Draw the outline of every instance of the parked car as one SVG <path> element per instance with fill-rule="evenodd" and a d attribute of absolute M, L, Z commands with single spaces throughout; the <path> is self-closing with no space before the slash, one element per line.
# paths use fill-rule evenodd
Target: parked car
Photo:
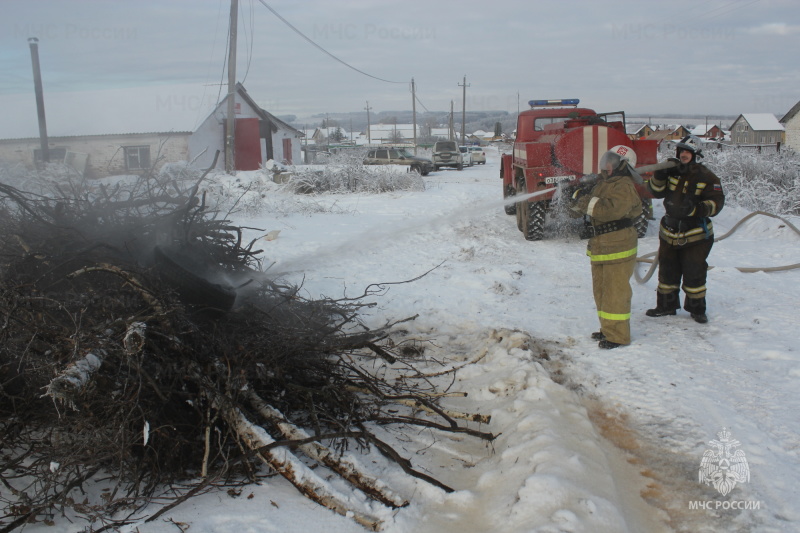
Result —
<path fill-rule="evenodd" d="M 363 163 L 369 165 L 382 165 L 386 164 L 403 165 L 409 166 L 409 170 L 417 172 L 423 176 L 427 176 L 435 167 L 430 159 L 415 156 L 402 148 L 379 148 L 379 149 L 369 149 Z"/>
<path fill-rule="evenodd" d="M 438 170 L 442 167 L 453 167 L 459 170 L 463 170 L 463 157 L 455 141 L 437 141 L 433 147 L 433 161 L 434 169 Z"/>
<path fill-rule="evenodd" d="M 472 158 L 473 164 L 486 164 L 486 157 L 485 152 L 482 147 L 478 146 L 470 146 L 469 148 Z"/>
<path fill-rule="evenodd" d="M 473 162 L 470 150 L 468 146 L 459 146 L 459 149 L 462 154 L 462 161 L 464 166 L 469 166 L 469 167 L 473 166 L 474 162 Z"/>

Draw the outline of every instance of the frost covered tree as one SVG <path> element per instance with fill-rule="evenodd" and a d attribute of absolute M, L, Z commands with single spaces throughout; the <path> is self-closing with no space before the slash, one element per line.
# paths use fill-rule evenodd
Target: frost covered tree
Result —
<path fill-rule="evenodd" d="M 778 215 L 800 215 L 800 155 L 791 150 L 769 153 L 757 153 L 750 150 L 724 145 L 712 146 L 704 149 L 704 157 L 701 161 L 719 176 L 726 193 L 726 203 L 754 211 L 763 211 Z M 662 157 L 669 157 L 674 154 L 670 148 L 664 147 L 662 151 Z"/>

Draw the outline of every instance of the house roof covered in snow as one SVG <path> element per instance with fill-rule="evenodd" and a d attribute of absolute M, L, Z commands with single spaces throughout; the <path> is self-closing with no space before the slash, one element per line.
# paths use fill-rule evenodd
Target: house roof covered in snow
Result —
<path fill-rule="evenodd" d="M 637 134 L 646 128 L 650 127 L 651 131 L 653 129 L 648 124 L 638 123 L 626 123 L 626 134 L 631 135 Z"/>
<path fill-rule="evenodd" d="M 690 133 L 693 135 L 700 137 L 704 136 L 712 132 L 715 128 L 724 134 L 724 130 L 717 124 L 713 124 L 707 125 L 703 124 L 694 127 Z"/>
<path fill-rule="evenodd" d="M 785 124 L 794 118 L 800 111 L 800 100 L 780 119 L 780 124 Z"/>
<path fill-rule="evenodd" d="M 784 131 L 784 127 L 772 113 L 747 113 L 739 116 L 734 123 L 738 122 L 741 119 L 745 120 L 754 131 Z"/>

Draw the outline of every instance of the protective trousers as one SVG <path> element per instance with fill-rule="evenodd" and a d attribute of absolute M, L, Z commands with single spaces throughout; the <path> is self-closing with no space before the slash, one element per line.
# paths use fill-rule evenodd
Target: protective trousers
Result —
<path fill-rule="evenodd" d="M 708 266 L 707 259 L 713 245 L 713 237 L 682 247 L 673 246 L 661 241 L 658 254 L 659 274 L 659 282 L 657 290 L 657 307 L 668 310 L 676 310 L 680 307 L 679 300 L 679 291 L 682 287 L 685 294 L 684 309 L 690 313 L 699 314 L 706 314 L 706 283 Z"/>
<path fill-rule="evenodd" d="M 630 284 L 630 279 L 633 273 L 636 261 L 635 253 L 630 259 L 610 264 L 600 262 L 591 264 L 593 292 L 601 329 L 607 340 L 615 343 L 627 345 L 631 343 L 630 327 L 631 305 L 632 290 Z"/>

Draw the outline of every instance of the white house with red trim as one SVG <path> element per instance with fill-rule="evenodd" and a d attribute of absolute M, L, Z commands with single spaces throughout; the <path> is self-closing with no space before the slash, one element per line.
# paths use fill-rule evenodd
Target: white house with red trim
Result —
<path fill-rule="evenodd" d="M 234 111 L 235 115 L 234 154 L 236 170 L 257 170 L 269 159 L 286 164 L 302 164 L 301 145 L 303 133 L 258 106 L 241 84 L 237 82 L 235 94 Z M 225 169 L 225 133 L 227 126 L 228 95 L 226 95 L 192 134 L 188 141 L 188 158 L 195 167 L 207 168 L 212 164 L 217 150 L 221 151 L 217 162 L 217 168 Z"/>
<path fill-rule="evenodd" d="M 80 93 L 45 93 L 45 101 L 48 137 L 47 149 L 49 162 L 65 162 L 85 177 L 94 178 L 124 174 L 139 174 L 171 162 L 188 161 L 198 168 L 208 168 L 219 150 L 218 168 L 224 169 L 224 133 L 226 125 L 227 95 L 218 105 L 201 91 L 184 93 L 175 88 L 157 87 L 149 91 L 142 89 L 91 91 Z M 301 145 L 302 133 L 259 107 L 241 84 L 237 84 L 235 96 L 236 151 L 235 156 L 238 170 L 255 170 L 269 159 L 301 164 Z M 37 111 L 33 94 L 10 96 L 0 126 L 0 164 L 32 169 L 42 160 L 43 153 L 37 125 Z"/>

